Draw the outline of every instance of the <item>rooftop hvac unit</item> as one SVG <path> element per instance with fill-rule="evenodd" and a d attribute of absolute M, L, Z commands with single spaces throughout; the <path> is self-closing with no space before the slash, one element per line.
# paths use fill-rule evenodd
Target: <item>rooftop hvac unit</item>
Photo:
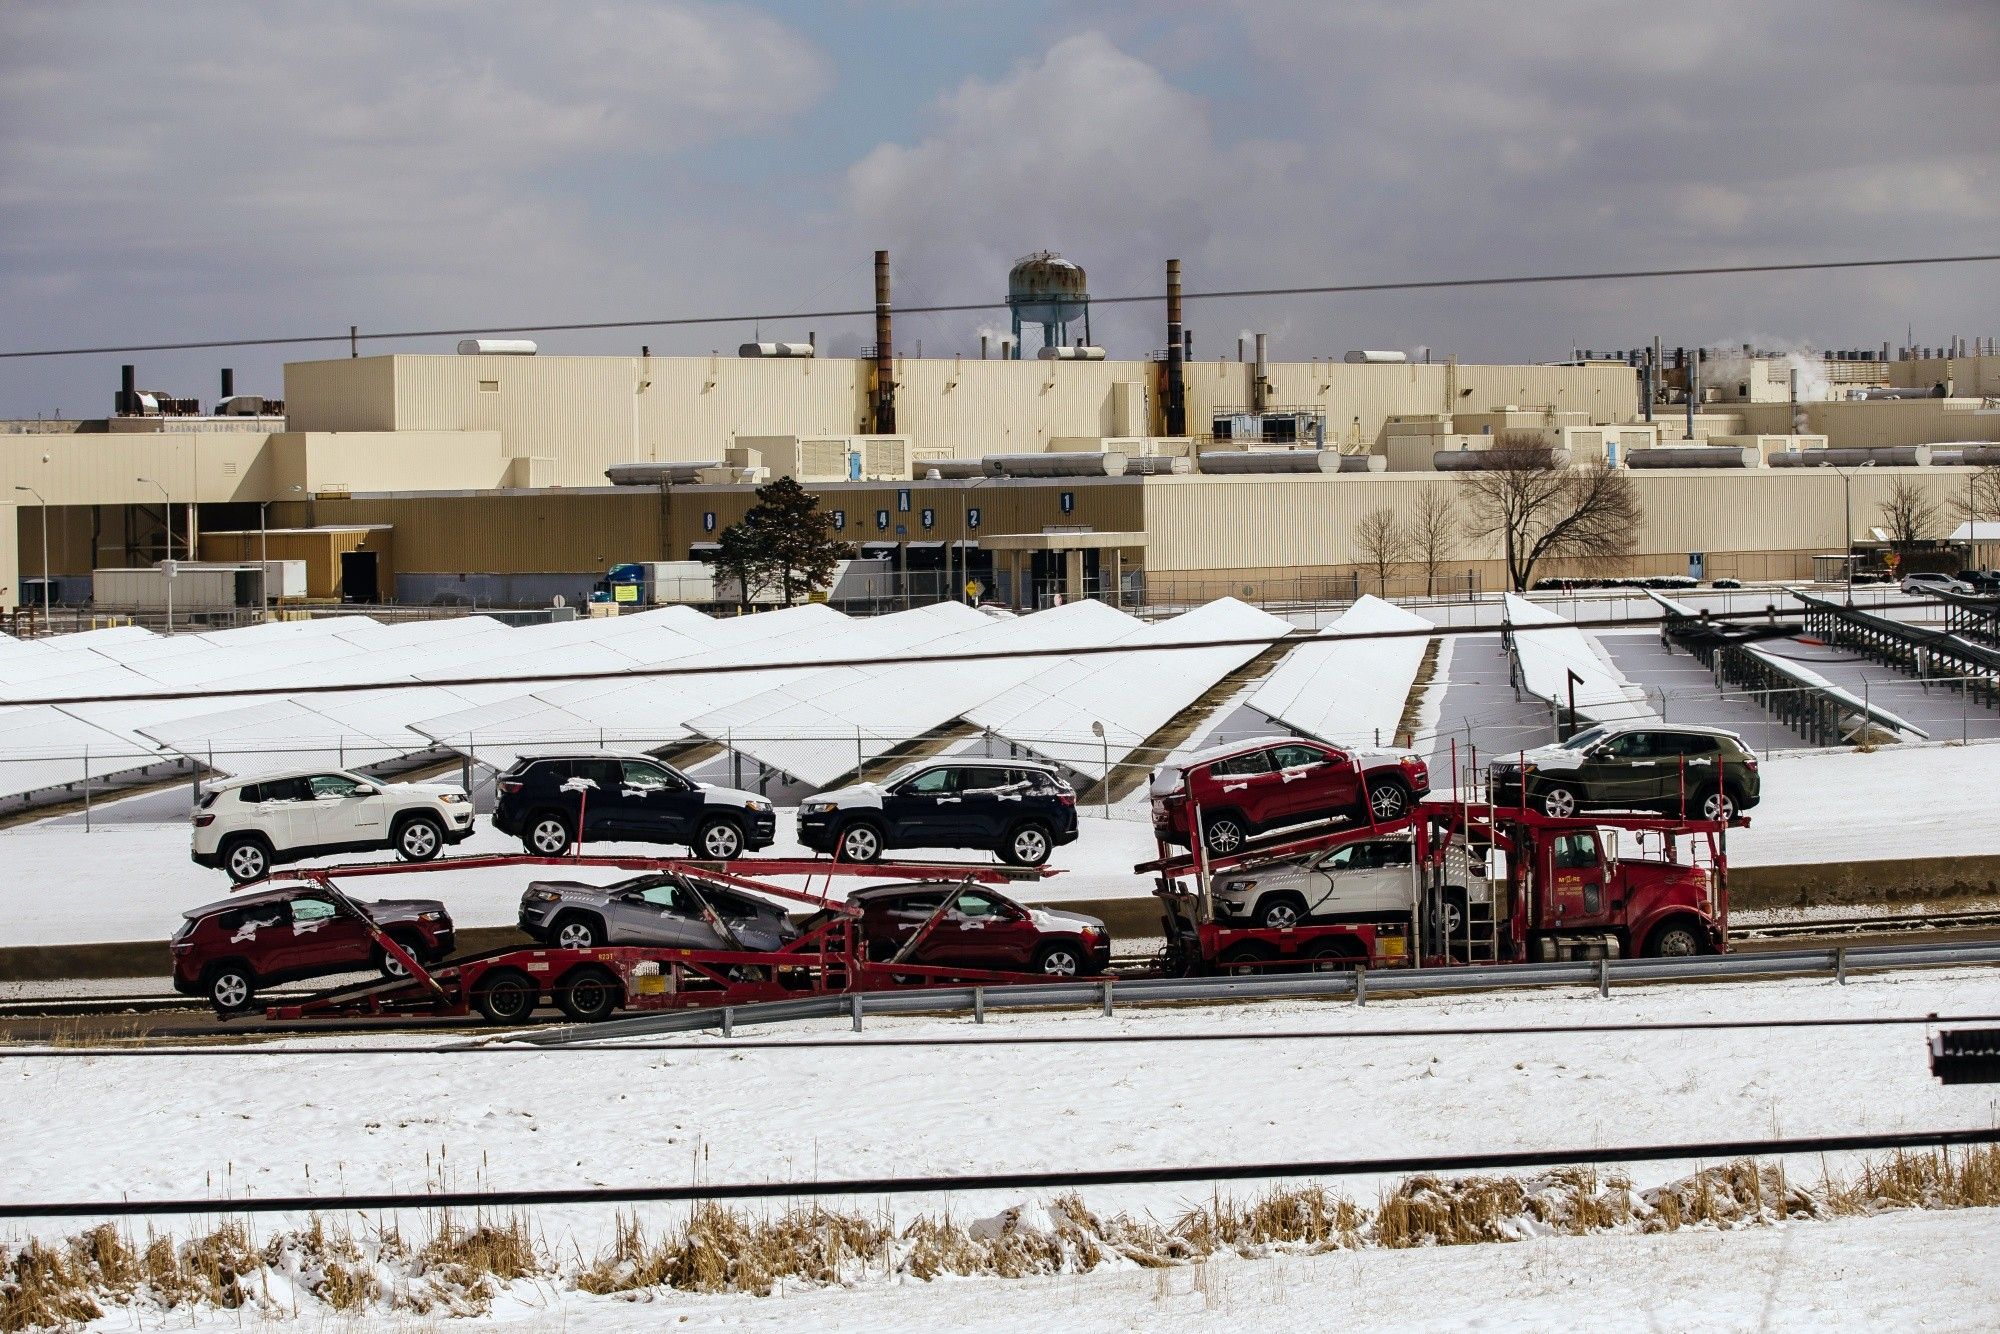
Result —
<path fill-rule="evenodd" d="M 816 356 L 816 348 L 812 343 L 789 342 L 749 342 L 740 345 L 738 355 L 743 358 L 811 358 Z"/>
<path fill-rule="evenodd" d="M 850 442 L 846 437 L 834 438 L 803 438 L 799 440 L 795 477 L 802 481 L 836 481 L 851 480 L 852 474 L 849 460 L 851 451 Z"/>
<path fill-rule="evenodd" d="M 532 356 L 537 354 L 537 344 L 531 340 L 513 339 L 463 339 L 457 345 L 457 354 L 464 356 L 495 355 L 518 356 Z"/>
<path fill-rule="evenodd" d="M 905 437 L 864 437 L 857 442 L 861 460 L 861 475 L 864 480 L 908 480 L 914 475 L 910 441 Z"/>

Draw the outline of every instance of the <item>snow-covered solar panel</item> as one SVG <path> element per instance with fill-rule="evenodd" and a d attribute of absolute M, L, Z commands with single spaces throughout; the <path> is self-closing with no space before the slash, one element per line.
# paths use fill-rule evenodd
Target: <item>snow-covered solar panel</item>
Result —
<path fill-rule="evenodd" d="M 1261 638 L 1280 639 L 1294 631 L 1292 624 L 1233 598 L 1224 598 L 1170 619 L 1137 628 L 1114 642 L 1133 645 L 1133 652 L 1086 656 L 1050 664 L 1011 688 L 966 711 L 969 722 L 1093 780 L 1104 778 L 1107 764 L 1123 763 L 1162 727 L 1173 720 L 1222 679 L 1267 649 L 1267 643 L 1139 652 L 1143 645 Z M 1092 725 L 1102 725 L 1101 739 Z"/>
<path fill-rule="evenodd" d="M 1372 595 L 1366 595 L 1310 640 L 1291 651 L 1246 700 L 1247 706 L 1298 733 L 1337 745 L 1388 744 L 1395 734 L 1430 640 L 1426 635 L 1399 633 L 1434 629 L 1427 619 Z M 1372 631 L 1399 635 L 1377 639 L 1343 639 Z"/>
<path fill-rule="evenodd" d="M 1511 627 L 1534 627 L 1511 635 L 1525 690 L 1566 710 L 1570 699 L 1570 673 L 1575 673 L 1574 698 L 1578 714 L 1595 722 L 1653 718 L 1658 716 L 1646 701 L 1643 690 L 1624 676 L 1594 638 L 1564 618 L 1510 592 L 1504 599 L 1506 623 Z"/>

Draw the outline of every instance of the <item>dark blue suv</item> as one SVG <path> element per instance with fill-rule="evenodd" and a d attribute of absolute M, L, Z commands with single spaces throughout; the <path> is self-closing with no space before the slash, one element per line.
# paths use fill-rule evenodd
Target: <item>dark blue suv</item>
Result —
<path fill-rule="evenodd" d="M 891 848 L 960 848 L 990 850 L 1014 865 L 1038 866 L 1046 862 L 1054 848 L 1075 841 L 1077 830 L 1076 796 L 1052 766 L 1014 760 L 939 759 L 909 763 L 879 783 L 865 783 L 821 793 L 801 803 L 798 838 L 806 847 L 850 861 L 873 862 Z"/>
<path fill-rule="evenodd" d="M 530 855 L 559 856 L 578 840 L 580 816 L 583 841 L 644 842 L 686 845 L 696 856 L 726 860 L 771 845 L 776 835 L 773 803 L 758 794 L 700 784 L 658 759 L 597 754 L 521 757 L 500 776 L 493 824 L 500 832 L 519 837 Z"/>

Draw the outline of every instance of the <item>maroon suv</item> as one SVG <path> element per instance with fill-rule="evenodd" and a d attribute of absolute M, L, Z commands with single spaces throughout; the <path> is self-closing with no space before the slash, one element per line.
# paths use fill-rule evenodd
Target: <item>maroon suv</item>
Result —
<path fill-rule="evenodd" d="M 1080 914 L 1023 905 L 988 887 L 949 882 L 921 882 L 878 885 L 856 890 L 847 901 L 862 910 L 860 927 L 869 958 L 878 962 L 893 958 L 915 935 L 923 934 L 904 961 L 920 965 L 1045 974 L 1052 977 L 1100 975 L 1110 966 L 1111 936 L 1102 920 Z"/>
<path fill-rule="evenodd" d="M 1240 852 L 1248 839 L 1273 830 L 1342 817 L 1380 823 L 1401 820 L 1430 788 L 1427 766 L 1413 751 L 1398 749 L 1345 749 L 1302 738 L 1264 738 L 1222 745 L 1168 763 L 1156 773 L 1151 790 L 1154 831 L 1165 843 L 1191 847 L 1190 805 L 1199 805 L 1209 853 L 1223 857 Z"/>
<path fill-rule="evenodd" d="M 295 885 L 215 902 L 189 911 L 171 943 L 174 988 L 183 994 L 206 996 L 221 1015 L 248 1010 L 258 989 L 287 981 L 372 968 L 390 977 L 403 975 L 402 965 L 378 944 L 365 925 L 336 899 L 315 887 Z M 454 926 L 443 904 L 433 899 L 356 902 L 357 906 L 404 949 L 426 965 L 448 956 L 455 949 Z"/>

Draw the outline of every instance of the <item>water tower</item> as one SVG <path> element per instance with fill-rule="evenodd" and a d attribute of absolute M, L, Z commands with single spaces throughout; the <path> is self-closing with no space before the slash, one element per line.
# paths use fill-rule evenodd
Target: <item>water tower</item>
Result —
<path fill-rule="evenodd" d="M 1069 323 L 1080 316 L 1083 323 L 1083 342 L 1089 343 L 1089 299 L 1084 269 L 1050 251 L 1038 251 L 1015 263 L 1009 274 L 1009 304 L 1012 316 L 1014 358 L 1022 356 L 1022 330 L 1024 325 L 1041 325 L 1044 347 L 1060 347 L 1069 345 Z"/>

